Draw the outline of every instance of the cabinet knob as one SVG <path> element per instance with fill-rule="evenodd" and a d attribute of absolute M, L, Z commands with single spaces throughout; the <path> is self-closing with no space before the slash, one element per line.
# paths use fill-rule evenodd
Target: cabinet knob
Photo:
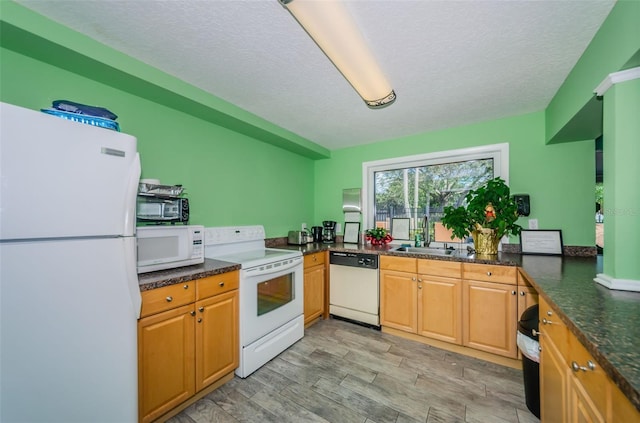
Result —
<path fill-rule="evenodd" d="M 571 366 L 571 367 L 574 372 L 583 371 L 594 371 L 596 367 L 594 363 L 590 360 L 587 362 L 587 366 L 580 366 L 576 361 L 572 361 Z"/>
<path fill-rule="evenodd" d="M 202 318 L 198 318 L 197 322 L 200 323 L 202 322 Z"/>
<path fill-rule="evenodd" d="M 412 277 L 412 281 L 416 281 L 416 277 Z"/>
<path fill-rule="evenodd" d="M 226 282 L 219 282 L 219 287 L 224 287 L 225 283 Z"/>
<path fill-rule="evenodd" d="M 492 272 L 488 271 L 487 274 L 487 276 L 491 276 L 492 274 Z"/>
<path fill-rule="evenodd" d="M 550 309 L 549 312 L 548 310 L 546 314 L 549 316 L 552 316 L 553 314 L 553 313 Z"/>
<path fill-rule="evenodd" d="M 196 314 L 196 312 L 195 311 L 191 311 L 190 314 L 191 316 L 195 316 Z"/>
<path fill-rule="evenodd" d="M 549 324 L 553 324 L 553 322 L 549 320 L 548 320 L 545 318 L 543 318 L 542 321 L 542 323 L 546 325 Z"/>
<path fill-rule="evenodd" d="M 198 308 L 198 311 L 202 313 L 204 310 L 204 306 L 203 308 L 202 306 Z"/>
<path fill-rule="evenodd" d="M 535 329 L 532 329 L 532 335 L 535 336 L 542 336 L 542 333 L 541 333 Z"/>
<path fill-rule="evenodd" d="M 186 283 L 183 287 L 184 289 L 188 289 L 189 287 L 188 283 L 187 285 Z"/>
<path fill-rule="evenodd" d="M 511 293 L 512 295 L 516 295 L 517 294 L 515 290 L 514 289 Z"/>
<path fill-rule="evenodd" d="M 167 302 L 171 302 L 173 301 L 173 297 L 171 296 L 167 296 L 166 299 Z"/>
<path fill-rule="evenodd" d="M 520 295 L 523 296 L 525 296 L 525 292 L 524 291 L 520 291 Z"/>
<path fill-rule="evenodd" d="M 419 283 L 418 288 L 418 289 L 422 289 L 422 287 Z"/>

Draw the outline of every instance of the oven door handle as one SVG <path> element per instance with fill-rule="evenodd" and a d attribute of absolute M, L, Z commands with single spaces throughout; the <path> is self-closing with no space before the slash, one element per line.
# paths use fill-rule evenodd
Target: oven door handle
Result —
<path fill-rule="evenodd" d="M 293 269 L 298 266 L 302 265 L 302 257 L 297 257 L 292 260 L 292 262 L 282 266 L 275 266 L 271 265 L 272 267 L 267 269 L 266 267 L 267 265 L 258 266 L 251 268 L 245 270 L 246 274 L 252 276 L 261 275 L 265 275 L 284 271 L 288 270 Z"/>

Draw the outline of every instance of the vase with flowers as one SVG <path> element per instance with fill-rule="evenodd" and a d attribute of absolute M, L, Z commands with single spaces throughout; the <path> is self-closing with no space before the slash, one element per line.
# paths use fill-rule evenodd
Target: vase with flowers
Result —
<path fill-rule="evenodd" d="M 365 238 L 370 241 L 372 245 L 376 246 L 377 245 L 384 245 L 388 243 L 393 240 L 390 234 L 387 230 L 383 228 L 378 227 L 376 228 L 367 230 L 365 233 Z"/>

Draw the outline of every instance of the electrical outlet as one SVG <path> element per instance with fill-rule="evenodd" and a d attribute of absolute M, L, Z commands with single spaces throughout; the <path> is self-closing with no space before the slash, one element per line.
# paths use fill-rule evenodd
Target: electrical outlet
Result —
<path fill-rule="evenodd" d="M 306 223 L 302 223 L 301 225 L 301 229 L 302 231 L 306 231 L 307 229 L 307 225 Z"/>
<path fill-rule="evenodd" d="M 538 229 L 538 219 L 529 219 L 528 222 L 528 228 L 533 230 Z"/>

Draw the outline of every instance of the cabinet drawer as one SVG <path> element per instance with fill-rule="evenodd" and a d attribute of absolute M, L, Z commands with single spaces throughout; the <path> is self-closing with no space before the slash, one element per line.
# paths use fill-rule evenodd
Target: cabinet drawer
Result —
<path fill-rule="evenodd" d="M 417 269 L 417 264 L 416 266 L 417 259 L 414 258 L 398 257 L 381 255 L 380 257 L 379 264 L 381 270 L 393 270 L 405 272 L 416 273 Z"/>
<path fill-rule="evenodd" d="M 553 342 L 562 356 L 565 362 L 569 348 L 568 343 L 569 333 L 567 328 L 556 313 L 542 297 L 539 297 L 539 316 L 540 320 L 539 327 L 541 333 Z"/>
<path fill-rule="evenodd" d="M 462 266 L 463 279 L 503 283 L 517 285 L 517 268 L 513 266 L 502 266 L 464 263 Z"/>
<path fill-rule="evenodd" d="M 192 280 L 188 282 L 180 283 L 173 285 L 141 292 L 142 302 L 141 317 L 147 316 L 178 307 L 195 301 L 195 284 Z"/>
<path fill-rule="evenodd" d="M 459 262 L 438 260 L 418 259 L 417 262 L 417 272 L 420 274 L 455 278 L 459 279 L 461 276 L 461 263 Z"/>
<path fill-rule="evenodd" d="M 304 267 L 306 268 L 325 263 L 325 252 L 316 252 L 318 253 L 309 254 L 304 256 Z"/>
<path fill-rule="evenodd" d="M 196 281 L 197 291 L 197 299 L 199 300 L 226 292 L 238 288 L 239 284 L 239 270 L 228 272 L 199 279 Z"/>
<path fill-rule="evenodd" d="M 580 383 L 589 397 L 593 402 L 597 409 L 602 415 L 606 415 L 607 400 L 610 395 L 610 383 L 606 374 L 602 368 L 580 342 L 572 333 L 569 339 L 569 351 L 567 359 L 572 374 Z M 573 366 L 578 366 L 578 370 L 574 370 Z"/>

